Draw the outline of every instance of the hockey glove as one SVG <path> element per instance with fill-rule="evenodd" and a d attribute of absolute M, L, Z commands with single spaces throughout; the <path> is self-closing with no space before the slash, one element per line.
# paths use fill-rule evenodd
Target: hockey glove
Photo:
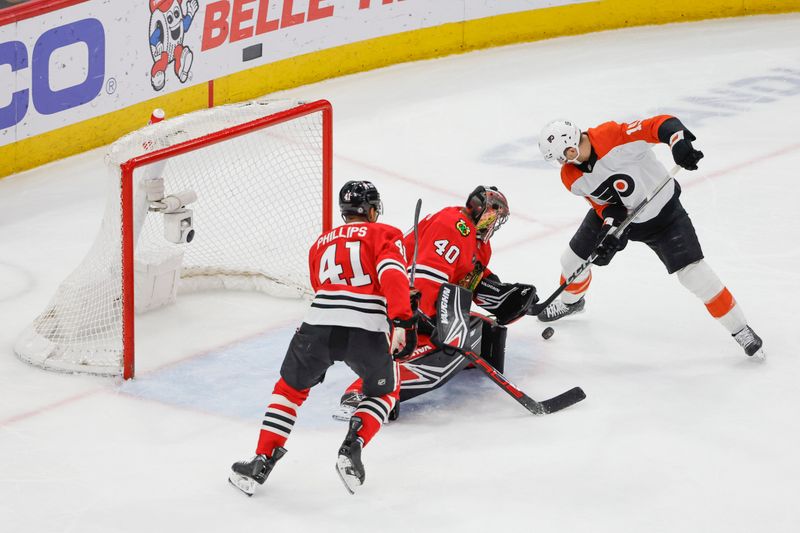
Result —
<path fill-rule="evenodd" d="M 392 356 L 395 360 L 403 358 L 409 355 L 415 350 L 417 343 L 417 315 L 415 314 L 409 319 L 405 320 L 396 318 L 391 321 L 393 330 L 391 339 L 390 352 Z"/>
<path fill-rule="evenodd" d="M 474 298 L 476 304 L 495 315 L 497 323 L 501 325 L 507 325 L 526 315 L 528 310 L 538 299 L 535 286 L 517 283 L 502 283 L 495 275 L 483 278 L 476 288 Z"/>
<path fill-rule="evenodd" d="M 683 129 L 673 133 L 669 140 L 669 143 L 675 163 L 687 170 L 698 170 L 697 162 L 704 157 L 703 153 L 692 146 L 692 142 L 697 138 L 687 129 Z"/>
<path fill-rule="evenodd" d="M 627 236 L 630 226 L 623 231 L 621 235 L 615 235 L 614 233 L 624 220 L 626 211 L 620 206 L 612 206 L 604 210 L 604 215 L 608 215 L 604 220 L 600 233 L 600 239 L 595 251 L 597 255 L 593 263 L 598 266 L 604 266 L 608 265 L 616 253 L 626 247 L 628 240 Z"/>

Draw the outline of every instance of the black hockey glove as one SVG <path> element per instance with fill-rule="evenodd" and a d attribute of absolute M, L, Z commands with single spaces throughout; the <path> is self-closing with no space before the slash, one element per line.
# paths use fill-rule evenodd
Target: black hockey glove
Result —
<path fill-rule="evenodd" d="M 404 358 L 411 354 L 416 349 L 417 343 L 417 324 L 418 318 L 415 313 L 411 318 L 405 320 L 397 318 L 391 320 L 393 330 L 391 339 L 390 352 L 392 356 L 395 360 Z"/>
<path fill-rule="evenodd" d="M 507 325 L 526 315 L 528 310 L 538 299 L 535 286 L 517 283 L 502 283 L 495 275 L 483 278 L 476 288 L 474 298 L 476 304 L 495 315 L 497 323 L 501 325 Z"/>
<path fill-rule="evenodd" d="M 698 170 L 697 162 L 704 157 L 703 153 L 692 146 L 692 142 L 697 138 L 687 129 L 675 133 L 670 140 L 670 145 L 675 163 L 687 170 Z"/>
<path fill-rule="evenodd" d="M 685 169 L 690 170 L 697 170 L 697 163 L 704 157 L 703 153 L 692 146 L 692 141 L 696 141 L 696 137 L 675 117 L 671 117 L 665 121 L 659 128 L 658 135 L 660 141 L 670 146 L 675 163 Z"/>
<path fill-rule="evenodd" d="M 604 211 L 605 218 L 600 232 L 600 239 L 595 251 L 597 255 L 593 263 L 598 266 L 604 266 L 608 265 L 616 253 L 627 246 L 629 226 L 623 231 L 621 235 L 614 235 L 614 233 L 624 220 L 627 212 L 623 206 L 609 206 Z"/>

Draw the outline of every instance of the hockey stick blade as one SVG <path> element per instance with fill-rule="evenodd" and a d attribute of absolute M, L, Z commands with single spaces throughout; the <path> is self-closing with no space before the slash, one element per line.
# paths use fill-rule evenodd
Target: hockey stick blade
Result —
<path fill-rule="evenodd" d="M 575 387 L 567 391 L 552 398 L 539 402 L 544 408 L 547 414 L 559 411 L 575 404 L 585 399 L 587 394 L 579 387 Z"/>
<path fill-rule="evenodd" d="M 557 396 L 541 402 L 532 399 L 493 367 L 484 359 L 474 352 L 459 350 L 461 354 L 474 363 L 476 367 L 483 371 L 492 381 L 524 407 L 532 414 L 538 416 L 549 414 L 564 409 L 581 401 L 587 397 L 581 387 L 575 387 Z"/>

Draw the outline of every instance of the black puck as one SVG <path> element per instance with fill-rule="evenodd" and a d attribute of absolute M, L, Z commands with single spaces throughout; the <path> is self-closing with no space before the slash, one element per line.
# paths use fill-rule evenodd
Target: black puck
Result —
<path fill-rule="evenodd" d="M 545 339 L 550 339 L 553 335 L 555 330 L 551 327 L 547 327 L 542 331 L 541 336 Z"/>

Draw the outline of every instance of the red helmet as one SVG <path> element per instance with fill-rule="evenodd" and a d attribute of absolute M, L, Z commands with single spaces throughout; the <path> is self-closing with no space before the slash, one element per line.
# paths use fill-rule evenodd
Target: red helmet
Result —
<path fill-rule="evenodd" d="M 150 8 L 151 14 L 157 10 L 159 10 L 165 13 L 168 12 L 174 0 L 150 0 Z M 182 4 L 182 0 L 176 0 L 180 6 Z"/>

